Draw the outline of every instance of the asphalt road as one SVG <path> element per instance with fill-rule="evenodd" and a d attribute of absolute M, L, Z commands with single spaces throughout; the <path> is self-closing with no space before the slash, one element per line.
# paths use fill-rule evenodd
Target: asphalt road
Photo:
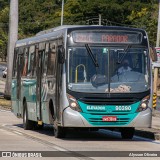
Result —
<path fill-rule="evenodd" d="M 105 130 L 101 130 L 97 132 L 80 131 L 70 130 L 66 138 L 62 139 L 57 139 L 54 137 L 53 126 L 45 126 L 43 130 L 24 130 L 22 124 L 22 119 L 17 118 L 9 111 L 0 110 L 0 151 L 58 151 L 65 151 L 61 154 L 65 154 L 60 159 L 79 159 L 83 160 L 83 159 L 87 160 L 100 159 L 107 159 L 106 157 L 93 157 L 89 154 L 90 158 L 86 157 L 77 157 L 77 153 L 79 156 L 79 151 L 93 151 L 90 153 L 97 153 L 94 151 L 105 151 L 117 151 L 115 156 L 119 155 L 124 151 L 129 151 L 129 153 L 143 151 L 148 153 L 157 151 L 160 151 L 160 141 L 156 141 L 140 137 L 134 136 L 133 140 L 122 140 L 120 135 L 118 132 L 114 132 Z M 74 151 L 68 154 L 73 158 L 65 157 L 66 151 L 67 153 L 70 151 Z M 120 159 L 129 159 L 132 157 L 121 157 Z M 113 157 L 109 157 L 108 159 L 117 159 L 119 158 Z M 159 159 L 158 157 L 154 157 L 154 160 Z M 152 159 L 149 157 L 145 157 L 145 159 Z M 101 152 L 97 152 L 98 155 Z M 138 157 L 135 159 L 139 159 Z M 56 157 L 53 158 L 57 159 Z"/>

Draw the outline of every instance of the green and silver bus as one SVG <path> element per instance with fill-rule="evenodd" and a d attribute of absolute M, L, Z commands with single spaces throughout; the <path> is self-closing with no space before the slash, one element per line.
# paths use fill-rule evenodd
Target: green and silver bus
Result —
<path fill-rule="evenodd" d="M 12 107 L 14 114 L 18 117 L 23 118 L 23 123 L 24 129 L 31 129 L 35 127 L 41 127 L 45 124 L 50 124 L 54 126 L 54 136 L 60 138 L 65 136 L 68 128 L 83 128 L 97 130 L 102 128 L 113 129 L 119 129 L 123 138 L 133 138 L 135 127 L 151 127 L 152 103 L 152 93 L 151 58 L 147 33 L 141 29 L 130 28 L 126 27 L 104 26 L 76 26 L 62 26 L 41 32 L 33 37 L 17 41 L 15 47 L 13 64 L 12 83 Z"/>

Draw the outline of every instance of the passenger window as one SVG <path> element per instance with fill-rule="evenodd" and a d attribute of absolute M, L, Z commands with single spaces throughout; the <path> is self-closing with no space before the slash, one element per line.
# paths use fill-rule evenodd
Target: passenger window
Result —
<path fill-rule="evenodd" d="M 54 75 L 55 73 L 55 69 L 56 63 L 55 65 L 56 61 L 56 57 L 57 45 L 55 42 L 51 42 L 50 44 L 48 58 L 48 69 L 47 74 L 50 75 Z"/>
<path fill-rule="evenodd" d="M 18 59 L 18 55 L 17 57 L 18 53 L 18 50 L 20 49 L 16 48 L 14 52 L 14 56 L 13 67 L 13 75 L 12 76 L 16 78 L 17 76 L 17 71 Z"/>
<path fill-rule="evenodd" d="M 35 51 L 35 46 L 31 46 L 29 49 L 28 62 L 28 69 L 27 76 L 33 76 L 34 69 L 34 65 Z"/>
<path fill-rule="evenodd" d="M 26 76 L 27 72 L 28 60 L 28 48 L 25 48 L 24 51 L 24 62 L 23 69 L 22 76 Z"/>
<path fill-rule="evenodd" d="M 44 63 L 43 68 L 44 66 L 43 71 L 43 75 L 46 75 L 47 73 L 47 69 L 48 59 L 49 47 L 49 43 L 46 43 L 45 50 L 44 59 Z"/>
<path fill-rule="evenodd" d="M 36 53 L 34 56 L 33 65 L 32 72 L 32 76 L 35 77 L 36 75 Z"/>

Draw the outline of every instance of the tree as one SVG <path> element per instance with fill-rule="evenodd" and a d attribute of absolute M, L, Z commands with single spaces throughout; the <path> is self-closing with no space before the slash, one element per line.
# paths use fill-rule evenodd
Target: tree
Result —
<path fill-rule="evenodd" d="M 9 13 L 9 7 L 5 5 L 6 3 L 3 4 L 4 7 L 0 13 L 0 58 L 5 59 L 6 59 L 7 51 L 8 34 L 8 29 Z M 0 1 L 1 6 L 2 5 L 2 1 Z"/>
<path fill-rule="evenodd" d="M 157 0 L 65 0 L 64 9 L 64 25 L 73 24 L 87 24 L 89 19 L 97 18 L 97 20 L 94 24 L 98 24 L 98 15 L 101 14 L 105 25 L 117 25 L 133 27 L 145 28 L 148 32 L 151 43 L 155 44 L 156 39 L 157 25 L 158 8 L 158 4 Z M 19 39 L 35 35 L 39 31 L 55 27 L 60 25 L 61 17 L 61 6 L 62 0 L 19 0 Z M 2 9 L 0 13 L 0 33 L 2 32 L 7 35 L 8 29 L 8 19 L 9 5 L 8 1 L 4 0 L 0 0 L 0 5 Z M 1 41 L 5 41 L 6 38 L 0 38 Z M 92 21 L 90 21 L 90 24 L 93 24 Z"/>

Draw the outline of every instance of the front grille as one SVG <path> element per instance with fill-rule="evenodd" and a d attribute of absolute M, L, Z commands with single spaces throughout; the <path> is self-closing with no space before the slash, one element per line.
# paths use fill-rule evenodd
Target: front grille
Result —
<path fill-rule="evenodd" d="M 138 102 L 138 100 L 133 98 L 114 98 L 98 97 L 99 98 L 95 97 L 86 97 L 78 99 L 84 103 L 92 105 L 128 105 Z"/>
<path fill-rule="evenodd" d="M 88 111 L 89 114 L 94 115 L 127 115 L 132 111 L 126 111 L 126 113 L 123 112 L 125 111 L 121 112 L 111 111 L 115 113 L 109 113 L 103 112 L 105 113 L 99 112 L 101 113 L 95 112 L 97 113 L 89 112 Z"/>

